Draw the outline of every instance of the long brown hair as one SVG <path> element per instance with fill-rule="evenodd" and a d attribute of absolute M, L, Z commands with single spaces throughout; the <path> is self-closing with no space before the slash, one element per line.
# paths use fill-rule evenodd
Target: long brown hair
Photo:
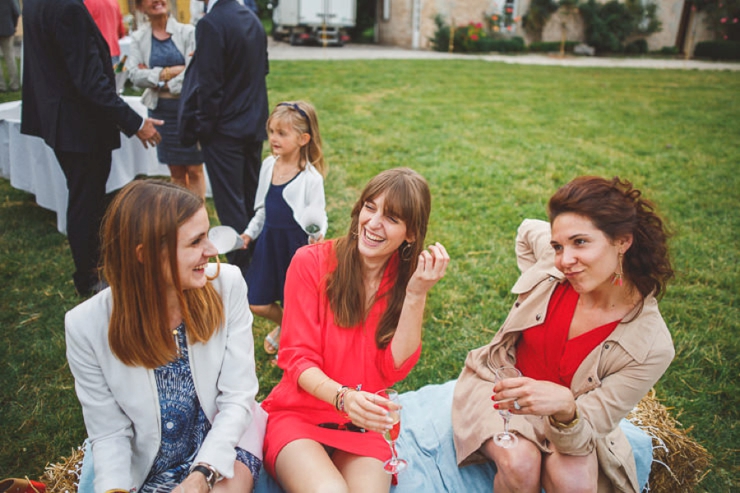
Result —
<path fill-rule="evenodd" d="M 209 281 L 204 288 L 182 290 L 178 273 L 177 252 L 177 229 L 204 206 L 203 199 L 184 188 L 161 180 L 136 180 L 122 189 L 111 204 L 103 220 L 101 232 L 101 252 L 103 273 L 111 288 L 113 304 L 109 329 L 109 344 L 114 355 L 127 365 L 155 368 L 175 359 L 177 352 L 167 312 L 165 262 L 175 287 L 190 343 L 207 341 L 224 322 L 223 304 L 220 296 Z"/>
<path fill-rule="evenodd" d="M 266 124 L 269 134 L 269 126 L 272 121 L 277 121 L 284 123 L 292 128 L 300 134 L 307 133 L 311 137 L 308 143 L 301 147 L 301 160 L 299 165 L 303 170 L 305 161 L 310 162 L 322 176 L 326 176 L 327 167 L 322 150 L 322 142 L 319 129 L 318 118 L 314 107 L 311 103 L 304 101 L 286 101 L 278 104 L 271 113 Z"/>
<path fill-rule="evenodd" d="M 396 168 L 381 172 L 368 183 L 352 210 L 350 227 L 347 235 L 336 240 L 335 248 L 337 267 L 327 278 L 327 294 L 336 323 L 341 327 L 350 328 L 362 322 L 366 316 L 364 300 L 366 296 L 362 273 L 362 267 L 357 243 L 360 211 L 365 203 L 385 193 L 384 205 L 386 212 L 404 221 L 407 228 L 407 236 L 414 238 L 413 243 L 403 242 L 398 250 L 399 257 L 397 278 L 389 293 L 388 305 L 380 321 L 376 334 L 376 345 L 380 348 L 386 347 L 394 336 L 405 297 L 406 287 L 417 266 L 418 257 L 423 250 L 431 208 L 431 196 L 427 182 L 420 174 L 408 168 Z"/>
<path fill-rule="evenodd" d="M 643 299 L 652 293 L 655 297 L 660 298 L 665 292 L 667 283 L 674 275 L 669 256 L 667 242 L 670 235 L 662 220 L 655 212 L 655 205 L 643 197 L 641 191 L 633 187 L 631 182 L 615 177 L 610 180 L 593 176 L 582 176 L 573 180 L 559 189 L 550 199 L 548 205 L 548 213 L 551 224 L 560 214 L 570 212 L 586 217 L 612 241 L 632 233 L 633 243 L 623 256 L 623 273 L 640 293 Z"/>

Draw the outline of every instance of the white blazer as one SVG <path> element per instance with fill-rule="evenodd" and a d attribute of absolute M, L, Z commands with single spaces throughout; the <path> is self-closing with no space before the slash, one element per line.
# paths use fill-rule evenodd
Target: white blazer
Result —
<path fill-rule="evenodd" d="M 112 354 L 108 341 L 108 331 L 112 305 L 111 289 L 106 289 L 68 312 L 65 318 L 67 353 L 93 454 L 95 474 L 95 491 L 101 493 L 111 489 L 139 490 L 152 467 L 161 442 L 161 421 L 158 394 L 153 370 L 125 365 Z M 227 478 L 233 477 L 236 454 L 234 448 L 238 445 L 261 458 L 266 414 L 255 402 L 258 385 L 254 361 L 252 327 L 253 317 L 248 307 L 246 285 L 239 269 L 231 265 L 221 265 L 220 275 L 212 283 L 223 299 L 225 323 L 206 343 L 188 344 L 191 369 L 197 395 L 205 414 L 212 425 L 194 461 L 208 463 Z M 211 263 L 208 270 L 212 276 L 216 272 Z"/>
<path fill-rule="evenodd" d="M 158 84 L 163 67 L 148 67 L 151 54 L 152 39 L 152 28 L 148 22 L 131 34 L 132 41 L 129 56 L 126 62 L 126 68 L 129 78 L 135 86 L 145 89 L 141 99 L 142 104 L 149 109 L 156 109 L 159 97 Z M 171 15 L 167 20 L 166 32 L 171 35 L 171 39 L 184 58 L 186 67 L 190 64 L 196 46 L 194 25 L 178 23 Z M 185 70 L 167 82 L 170 94 L 177 95 L 181 93 Z M 147 68 L 139 68 L 140 63 Z"/>
<path fill-rule="evenodd" d="M 283 197 L 292 210 L 294 218 L 299 225 L 305 230 L 310 224 L 316 222 L 309 216 L 317 216 L 320 228 L 320 234 L 325 236 L 328 226 L 328 221 L 325 209 L 325 199 L 323 181 L 323 177 L 311 163 L 306 163 L 306 167 L 283 189 Z M 265 217 L 265 209 L 264 204 L 266 195 L 272 180 L 272 175 L 276 157 L 270 156 L 263 161 L 261 166 L 258 187 L 256 192 L 254 208 L 255 215 L 250 222 L 244 232 L 254 240 L 258 237 L 264 227 Z"/>

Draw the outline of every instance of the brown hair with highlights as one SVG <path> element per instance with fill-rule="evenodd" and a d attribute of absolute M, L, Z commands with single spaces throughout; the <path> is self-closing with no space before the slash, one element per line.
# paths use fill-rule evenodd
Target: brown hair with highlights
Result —
<path fill-rule="evenodd" d="M 411 244 L 404 241 L 398 249 L 399 261 L 398 274 L 394 286 L 390 289 L 387 309 L 382 316 L 376 334 L 376 346 L 382 349 L 386 347 L 394 336 L 405 297 L 406 287 L 417 266 L 419 256 L 423 250 L 431 208 L 431 195 L 427 182 L 420 174 L 408 168 L 396 168 L 382 172 L 369 181 L 352 210 L 350 227 L 347 235 L 336 240 L 335 248 L 337 267 L 329 276 L 327 282 L 327 295 L 337 325 L 348 328 L 356 326 L 366 318 L 364 302 L 366 295 L 358 246 L 359 220 L 360 211 L 366 202 L 384 194 L 385 212 L 404 221 L 408 236 L 415 239 Z"/>
<path fill-rule="evenodd" d="M 205 205 L 202 199 L 183 187 L 160 180 L 137 180 L 124 187 L 113 200 L 104 218 L 101 230 L 102 271 L 112 291 L 112 310 L 109 328 L 109 344 L 114 355 L 127 365 L 155 368 L 175 359 L 177 350 L 172 334 L 167 306 L 167 284 L 165 273 L 167 269 L 175 287 L 189 342 L 206 342 L 224 322 L 223 304 L 220 296 L 209 281 L 204 288 L 182 290 L 178 273 L 177 252 L 177 229 Z M 136 247 L 141 247 L 138 257 Z"/>
<path fill-rule="evenodd" d="M 669 256 L 667 242 L 670 235 L 662 220 L 655 212 L 655 205 L 643 197 L 641 191 L 633 187 L 631 182 L 614 177 L 610 180 L 593 176 L 582 176 L 573 180 L 559 189 L 550 199 L 548 206 L 550 224 L 562 213 L 573 213 L 586 217 L 612 241 L 625 235 L 632 234 L 634 242 L 624 255 L 623 268 L 625 276 L 636 288 L 644 298 L 652 294 L 659 299 L 665 292 L 667 283 L 674 275 Z"/>

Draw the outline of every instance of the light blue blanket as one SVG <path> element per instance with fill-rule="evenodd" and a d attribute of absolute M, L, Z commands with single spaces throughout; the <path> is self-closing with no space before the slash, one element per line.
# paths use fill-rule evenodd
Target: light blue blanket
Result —
<path fill-rule="evenodd" d="M 428 385 L 418 390 L 401 394 L 403 409 L 402 429 L 397 444 L 398 455 L 408 461 L 410 467 L 398 476 L 398 485 L 391 488 L 391 493 L 459 493 L 491 493 L 495 468 L 491 463 L 461 468 L 457 467 L 451 427 L 451 408 L 455 380 L 439 385 Z M 648 481 L 652 460 L 652 439 L 641 430 L 625 419 L 620 424 L 632 447 L 636 462 L 638 479 L 641 491 Z M 86 450 L 78 493 L 93 493 L 92 453 Z M 282 489 L 263 469 L 254 493 L 283 493 Z"/>
<path fill-rule="evenodd" d="M 416 391 L 401 394 L 403 409 L 402 428 L 397 445 L 398 455 L 409 462 L 409 468 L 398 476 L 398 485 L 391 488 L 391 493 L 478 493 L 491 493 L 495 468 L 491 463 L 457 468 L 451 425 L 451 407 L 455 380 L 439 385 L 427 385 Z M 625 419 L 620 424 L 633 449 L 637 467 L 638 481 L 642 490 L 648 479 L 652 460 L 652 439 Z M 263 470 L 254 493 L 283 493 L 282 489 Z"/>

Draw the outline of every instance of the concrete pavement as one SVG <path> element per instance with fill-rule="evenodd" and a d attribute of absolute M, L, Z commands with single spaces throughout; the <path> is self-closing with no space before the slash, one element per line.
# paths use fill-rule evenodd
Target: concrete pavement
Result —
<path fill-rule="evenodd" d="M 713 70 L 740 71 L 740 63 L 669 59 L 639 58 L 618 58 L 575 56 L 569 56 L 562 58 L 540 54 L 509 55 L 491 54 L 480 55 L 472 54 L 453 54 L 424 50 L 414 50 L 378 45 L 350 44 L 340 47 L 293 46 L 285 42 L 275 42 L 270 38 L 268 44 L 269 60 L 326 60 L 387 59 L 391 60 L 406 59 L 444 60 L 449 59 L 477 59 L 487 61 L 504 63 L 549 66 L 634 68 L 645 69 Z"/>

